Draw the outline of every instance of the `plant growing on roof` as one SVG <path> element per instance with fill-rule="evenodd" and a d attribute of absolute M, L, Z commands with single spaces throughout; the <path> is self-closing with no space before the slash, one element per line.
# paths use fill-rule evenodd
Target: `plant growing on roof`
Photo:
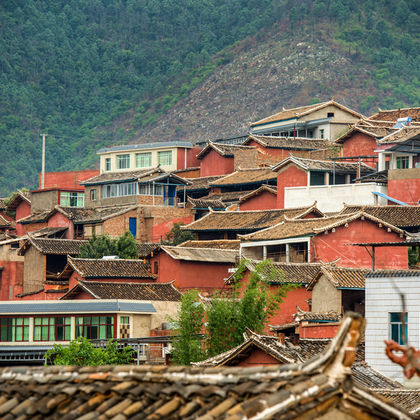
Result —
<path fill-rule="evenodd" d="M 137 242 L 131 233 L 127 231 L 122 236 L 117 239 L 112 239 L 108 234 L 96 236 L 94 234 L 93 237 L 88 240 L 88 242 L 80 247 L 80 252 L 79 257 L 84 258 L 99 259 L 105 256 L 117 255 L 119 258 L 126 259 L 135 259 L 138 255 Z"/>
<path fill-rule="evenodd" d="M 161 242 L 166 245 L 175 246 L 189 240 L 194 240 L 195 238 L 194 234 L 192 232 L 186 231 L 181 230 L 181 225 L 182 227 L 183 223 L 174 223 L 174 224 L 171 230 L 166 234 L 165 240 Z"/>

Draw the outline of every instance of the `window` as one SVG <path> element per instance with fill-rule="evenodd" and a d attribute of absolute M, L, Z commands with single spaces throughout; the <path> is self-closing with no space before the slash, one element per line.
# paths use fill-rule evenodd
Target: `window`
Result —
<path fill-rule="evenodd" d="M 139 184 L 139 195 L 151 195 L 150 192 L 150 184 Z"/>
<path fill-rule="evenodd" d="M 159 152 L 158 153 L 158 164 L 161 165 L 171 165 L 172 163 L 172 151 L 161 151 Z"/>
<path fill-rule="evenodd" d="M 35 317 L 34 320 L 34 341 L 71 341 L 71 317 Z"/>
<path fill-rule="evenodd" d="M 325 130 L 324 129 L 320 129 L 320 138 L 323 139 L 324 139 L 324 132 Z"/>
<path fill-rule="evenodd" d="M 0 318 L 0 341 L 5 342 L 14 342 L 29 341 L 29 318 L 20 317 L 16 318 Z"/>
<path fill-rule="evenodd" d="M 335 177 L 333 173 L 330 173 L 329 176 L 329 184 L 331 185 L 335 184 L 336 185 L 342 184 L 346 184 L 346 175 L 344 174 L 337 174 L 336 172 Z"/>
<path fill-rule="evenodd" d="M 328 112 L 327 114 L 327 118 L 331 118 L 334 117 L 334 112 Z"/>
<path fill-rule="evenodd" d="M 389 338 L 397 343 L 401 345 L 405 344 L 403 339 L 402 332 L 402 314 L 404 313 L 398 312 L 389 313 Z M 407 326 L 408 315 L 409 314 L 405 313 L 405 335 L 407 338 L 408 330 L 408 324 Z"/>
<path fill-rule="evenodd" d="M 324 172 L 312 171 L 310 173 L 310 185 L 313 186 L 320 185 L 324 185 L 325 183 L 325 174 Z"/>
<path fill-rule="evenodd" d="M 151 152 L 147 152 L 149 153 L 140 153 L 136 154 L 136 167 L 139 168 L 151 167 L 152 165 L 152 156 Z"/>
<path fill-rule="evenodd" d="M 106 158 L 105 161 L 105 171 L 111 171 L 111 158 Z"/>
<path fill-rule="evenodd" d="M 123 196 L 129 196 L 137 194 L 137 182 L 132 182 L 130 183 L 108 184 L 102 186 L 102 198 L 107 198 Z"/>
<path fill-rule="evenodd" d="M 126 155 L 117 155 L 117 168 L 120 169 L 126 169 L 130 168 L 130 155 L 128 154 L 124 154 Z"/>
<path fill-rule="evenodd" d="M 154 272 L 152 273 L 157 274 L 158 274 L 159 266 L 158 261 L 155 261 L 154 264 Z"/>
<path fill-rule="evenodd" d="M 62 192 L 64 191 L 60 192 L 60 204 L 61 206 L 74 207 L 84 207 L 84 192 Z"/>
<path fill-rule="evenodd" d="M 91 201 L 96 201 L 97 197 L 97 193 L 96 189 L 92 189 L 90 192 L 90 197 Z"/>
<path fill-rule="evenodd" d="M 409 157 L 407 156 L 398 156 L 396 159 L 396 163 L 397 169 L 405 169 L 409 168 Z"/>
<path fill-rule="evenodd" d="M 154 188 L 155 192 L 153 193 L 157 196 L 163 196 L 164 194 L 164 187 L 163 185 L 159 185 L 155 184 Z"/>
<path fill-rule="evenodd" d="M 89 339 L 105 339 L 114 338 L 114 316 L 83 316 L 81 317 L 76 317 L 76 337 L 82 336 Z"/>
<path fill-rule="evenodd" d="M 129 316 L 121 316 L 120 319 L 120 338 L 130 338 L 130 327 Z"/>

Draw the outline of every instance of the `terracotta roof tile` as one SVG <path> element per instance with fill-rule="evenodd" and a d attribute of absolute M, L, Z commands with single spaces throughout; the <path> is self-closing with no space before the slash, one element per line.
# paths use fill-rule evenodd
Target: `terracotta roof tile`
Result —
<path fill-rule="evenodd" d="M 236 203 L 241 200 L 242 197 L 249 194 L 249 191 L 229 191 L 231 192 L 216 193 L 212 193 L 206 196 L 200 198 L 200 200 L 219 201 L 226 204 Z"/>
<path fill-rule="evenodd" d="M 335 140 L 335 143 L 342 143 L 354 133 L 361 132 L 359 133 L 365 134 L 372 137 L 377 140 L 390 134 L 396 131 L 396 129 L 392 128 L 393 124 L 379 125 L 373 125 L 373 123 L 367 124 L 365 120 L 361 120 L 361 121 L 351 126 L 349 130 Z"/>
<path fill-rule="evenodd" d="M 262 185 L 262 186 L 253 191 L 249 192 L 241 197 L 239 201 L 241 203 L 247 200 L 256 195 L 258 195 L 264 192 L 268 192 L 274 195 L 277 195 L 277 186 L 267 185 Z"/>
<path fill-rule="evenodd" d="M 413 415 L 413 417 L 418 418 L 420 411 L 420 393 L 418 389 L 374 389 L 375 394 L 382 396 L 396 405 L 402 407 Z"/>
<path fill-rule="evenodd" d="M 401 235 L 405 235 L 405 232 L 394 226 L 367 213 L 361 212 L 356 212 L 351 214 L 341 214 L 327 217 L 312 219 L 289 219 L 285 218 L 285 220 L 272 227 L 266 228 L 254 233 L 242 235 L 242 239 L 254 241 L 259 240 L 269 240 L 308 236 L 316 235 L 333 229 L 359 219 L 365 219 L 370 220 L 375 223 L 381 223 L 384 227 L 388 228 Z"/>
<path fill-rule="evenodd" d="M 137 209 L 138 205 L 122 205 L 120 206 L 110 206 L 90 208 L 85 208 L 67 207 L 57 206 L 56 210 L 61 212 L 68 216 L 73 222 L 77 224 L 81 224 L 101 222 L 108 219 L 118 216 L 127 212 L 133 210 Z"/>
<path fill-rule="evenodd" d="M 346 268 L 327 266 L 323 266 L 320 271 L 315 277 L 308 285 L 308 290 L 312 290 L 314 286 L 318 281 L 321 276 L 323 275 L 330 281 L 332 285 L 338 289 L 342 288 L 361 289 L 365 289 L 365 277 L 371 270 L 367 269 L 351 268 Z"/>
<path fill-rule="evenodd" d="M 287 137 L 265 136 L 250 135 L 250 137 L 243 143 L 248 145 L 252 140 L 256 142 L 267 148 L 283 149 L 292 150 L 307 150 L 311 151 L 330 148 L 334 146 L 334 143 L 327 140 L 322 139 L 318 139 L 294 137 Z"/>
<path fill-rule="evenodd" d="M 195 209 L 206 209 L 210 208 L 218 210 L 223 209 L 227 206 L 220 200 L 216 199 L 210 199 L 202 198 L 194 199 L 190 197 L 188 197 L 188 202 L 190 202 Z"/>
<path fill-rule="evenodd" d="M 284 216 L 291 217 L 297 217 L 314 207 L 307 207 L 284 209 L 265 210 L 245 211 L 213 211 L 204 216 L 196 221 L 182 227 L 181 229 L 198 232 L 201 231 L 235 231 L 250 232 L 272 226 L 284 220 Z"/>
<path fill-rule="evenodd" d="M 149 264 L 137 259 L 94 259 L 74 258 L 68 257 L 68 264 L 82 277 L 86 279 L 101 278 L 109 278 L 154 279 L 157 277 L 150 272 L 150 266 Z"/>
<path fill-rule="evenodd" d="M 138 180 L 146 176 L 151 175 L 156 175 L 160 174 L 164 171 L 158 167 L 157 168 L 138 170 L 131 171 L 113 172 L 105 172 L 80 183 L 83 185 L 93 185 L 106 182 L 113 181 L 119 181 Z"/>
<path fill-rule="evenodd" d="M 269 168 L 254 168 L 252 169 L 240 169 L 218 180 L 211 183 L 212 186 L 225 186 L 232 185 L 245 184 L 262 183 L 277 180 L 277 173 Z"/>
<path fill-rule="evenodd" d="M 369 413 L 379 418 L 398 418 L 406 420 L 412 417 L 401 408 L 378 398 L 371 391 L 363 389 L 353 382 L 348 368 L 343 363 L 342 350 L 360 336 L 364 321 L 353 315 L 343 320 L 343 326 L 321 357 L 317 357 L 303 363 L 280 366 L 266 366 L 247 368 L 204 368 L 153 366 L 114 366 L 92 367 L 56 366 L 52 367 L 10 367 L 0 369 L 0 415 L 9 418 L 21 416 L 41 418 L 108 418 L 125 419 L 143 418 L 147 419 L 194 418 L 205 417 L 223 419 L 242 418 L 288 419 L 305 416 L 310 419 L 315 410 L 318 417 L 328 413 L 331 406 L 324 401 L 335 401 L 334 410 Z"/>
<path fill-rule="evenodd" d="M 396 122 L 400 118 L 411 117 L 413 121 L 417 121 L 420 122 L 420 107 L 413 107 L 409 108 L 404 108 L 389 110 L 381 110 L 377 113 L 371 116 L 366 120 L 370 121 L 387 121 Z"/>
<path fill-rule="evenodd" d="M 190 240 L 178 245 L 178 247 L 201 248 L 229 249 L 238 250 L 240 247 L 240 240 L 205 240 L 201 241 L 195 240 Z"/>
<path fill-rule="evenodd" d="M 407 127 L 403 127 L 392 133 L 384 137 L 378 141 L 379 145 L 386 144 L 402 143 L 409 140 L 416 138 L 417 141 L 420 136 L 420 126 L 409 126 Z"/>
<path fill-rule="evenodd" d="M 402 206 L 398 205 L 376 206 L 346 205 L 340 213 L 343 214 L 350 214 L 358 211 L 362 211 L 397 227 L 403 228 L 420 226 L 420 206 Z"/>
<path fill-rule="evenodd" d="M 81 240 L 58 239 L 52 238 L 36 238 L 30 237 L 22 246 L 19 250 L 19 255 L 24 255 L 30 246 L 34 246 L 37 250 L 43 254 L 64 255 L 78 255 L 80 251 L 80 247 L 89 241 Z"/>
<path fill-rule="evenodd" d="M 5 215 L 0 214 L 0 227 L 13 227 L 15 226 L 15 222 L 12 219 Z"/>
<path fill-rule="evenodd" d="M 168 246 L 161 246 L 161 249 L 169 255 L 174 259 L 188 261 L 199 261 L 203 262 L 224 263 L 235 263 L 239 255 L 239 253 L 237 249 L 199 248 L 184 247 Z"/>
<path fill-rule="evenodd" d="M 252 150 L 253 148 L 249 146 L 231 144 L 227 144 L 217 143 L 210 142 L 206 147 L 197 154 L 197 159 L 201 159 L 208 153 L 212 150 L 216 151 L 220 155 L 224 157 L 229 157 L 234 158 L 234 153 L 238 150 Z"/>
<path fill-rule="evenodd" d="M 187 178 L 187 180 L 192 184 L 185 187 L 186 191 L 205 190 L 211 189 L 210 188 L 210 184 L 215 181 L 223 177 L 224 176 L 210 176 L 206 177 L 192 178 Z M 184 187 L 182 187 L 183 191 Z"/>
<path fill-rule="evenodd" d="M 96 299 L 125 299 L 134 300 L 157 301 L 180 301 L 182 294 L 170 283 L 140 283 L 118 282 L 109 282 L 81 281 L 63 296 L 59 299 L 66 300 L 74 296 L 77 298 L 78 291 L 85 291 L 92 294 Z"/>
<path fill-rule="evenodd" d="M 298 305 L 298 312 L 294 314 L 295 321 L 327 321 L 338 322 L 343 318 L 342 314 L 332 310 L 330 311 L 320 312 L 316 313 L 316 312 L 305 311 L 301 310 Z"/>
<path fill-rule="evenodd" d="M 145 258 L 150 257 L 153 252 L 157 250 L 160 246 L 160 244 L 156 243 L 137 243 L 138 254 L 138 258 Z"/>

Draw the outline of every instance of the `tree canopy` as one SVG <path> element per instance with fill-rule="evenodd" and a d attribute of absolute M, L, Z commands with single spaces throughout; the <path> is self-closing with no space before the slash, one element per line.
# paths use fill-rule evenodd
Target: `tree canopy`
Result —
<path fill-rule="evenodd" d="M 138 250 L 136 241 L 132 234 L 127 231 L 122 236 L 117 239 L 113 239 L 108 235 L 98 235 L 100 236 L 93 235 L 93 237 L 88 240 L 88 242 L 80 247 L 80 251 L 79 258 L 84 258 L 99 259 L 105 256 L 117 256 L 122 259 L 133 259 L 138 257 Z"/>

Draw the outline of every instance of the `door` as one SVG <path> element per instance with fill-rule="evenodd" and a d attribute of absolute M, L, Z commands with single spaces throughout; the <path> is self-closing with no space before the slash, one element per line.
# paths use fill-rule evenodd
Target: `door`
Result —
<path fill-rule="evenodd" d="M 129 230 L 132 235 L 136 238 L 137 230 L 137 219 L 135 218 L 129 218 Z"/>

